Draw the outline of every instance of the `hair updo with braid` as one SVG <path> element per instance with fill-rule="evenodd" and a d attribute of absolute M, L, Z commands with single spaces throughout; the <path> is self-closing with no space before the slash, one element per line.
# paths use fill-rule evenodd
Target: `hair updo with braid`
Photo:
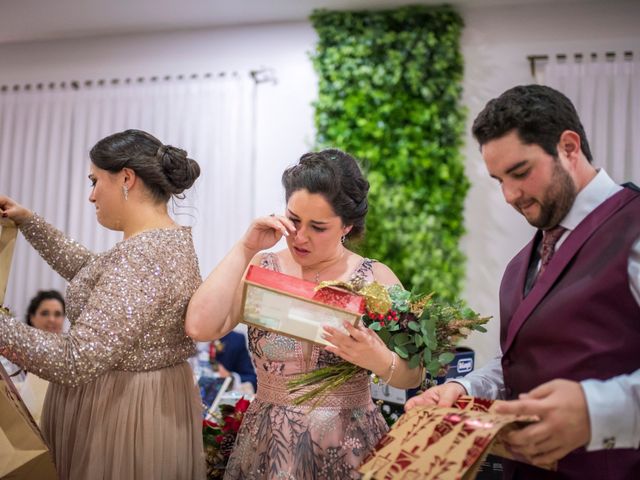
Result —
<path fill-rule="evenodd" d="M 99 168 L 115 173 L 120 171 L 124 168 L 131 168 L 142 181 L 156 200 L 166 203 L 172 195 L 180 197 L 183 192 L 191 187 L 200 174 L 200 168 L 197 162 L 187 157 L 187 151 L 168 145 L 164 145 L 157 138 L 143 131 L 131 129 L 113 134 L 97 142 L 90 152 L 91 161 Z"/>
<path fill-rule="evenodd" d="M 361 237 L 365 229 L 365 220 L 368 209 L 368 202 L 367 197 L 369 185 L 355 159 L 347 153 L 337 149 L 328 149 L 304 154 L 296 165 L 285 170 L 282 176 L 282 183 L 285 189 L 286 202 L 294 192 L 304 189 L 313 194 L 321 194 L 331 206 L 336 215 L 340 217 L 344 225 L 353 227 L 347 236 L 351 238 Z"/>

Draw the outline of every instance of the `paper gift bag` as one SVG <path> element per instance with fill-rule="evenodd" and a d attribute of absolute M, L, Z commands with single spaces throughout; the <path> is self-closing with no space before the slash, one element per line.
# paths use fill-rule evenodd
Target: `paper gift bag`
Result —
<path fill-rule="evenodd" d="M 10 220 L 4 219 L 0 219 L 0 304 L 3 304 L 6 291 L 12 258 L 18 230 L 15 224 Z"/>
<path fill-rule="evenodd" d="M 311 282 L 270 270 L 251 265 L 245 278 L 243 297 L 243 322 L 260 328 L 277 332 L 281 334 L 325 345 L 329 343 L 322 338 L 322 325 L 329 325 L 346 333 L 342 323 L 346 321 L 355 326 L 360 320 L 365 308 L 365 301 L 363 297 L 340 289 L 329 287 L 317 290 L 317 285 Z"/>
<path fill-rule="evenodd" d="M 57 478 L 53 461 L 37 426 L 21 399 L 13 383 L 0 363 L 0 479 L 25 480 L 48 480 Z M 4 301 L 17 233 L 17 228 L 13 222 L 4 219 L 0 221 L 0 304 Z"/>
<path fill-rule="evenodd" d="M 19 387 L 21 398 L 27 408 L 38 426 L 40 424 L 44 403 L 49 384 L 50 383 L 34 374 L 28 374 L 22 383 Z"/>
<path fill-rule="evenodd" d="M 463 397 L 452 407 L 417 407 L 404 414 L 393 426 L 387 435 L 382 439 L 375 452 L 366 459 L 360 469 L 364 479 L 380 479 L 469 480 L 475 478 L 479 468 L 486 455 L 490 453 L 512 459 L 501 440 L 501 435 L 515 428 L 520 428 L 538 420 L 534 417 L 497 414 L 493 412 L 494 401 L 469 397 Z M 554 469 L 556 465 L 550 465 L 546 468 Z"/>
<path fill-rule="evenodd" d="M 14 386 L 3 367 L 0 364 L 0 479 L 25 480 L 53 480 L 57 478 L 53 461 L 36 424 L 21 400 Z"/>

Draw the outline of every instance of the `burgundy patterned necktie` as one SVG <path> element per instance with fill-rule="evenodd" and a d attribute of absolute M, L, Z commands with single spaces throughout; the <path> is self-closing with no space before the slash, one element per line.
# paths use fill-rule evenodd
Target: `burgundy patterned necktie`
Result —
<path fill-rule="evenodd" d="M 566 230 L 563 226 L 557 225 L 557 226 L 543 232 L 543 237 L 541 247 L 541 261 L 539 270 L 536 278 L 540 277 L 550 262 L 555 252 L 555 246 L 557 242 Z"/>

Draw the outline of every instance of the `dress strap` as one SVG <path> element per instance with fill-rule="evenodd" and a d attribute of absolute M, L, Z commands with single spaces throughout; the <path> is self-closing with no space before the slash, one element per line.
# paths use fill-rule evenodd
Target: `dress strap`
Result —
<path fill-rule="evenodd" d="M 361 288 L 365 283 L 369 283 L 374 280 L 373 273 L 373 264 L 378 261 L 367 258 L 363 258 L 358 266 L 351 276 L 350 283 L 354 284 L 356 287 Z"/>

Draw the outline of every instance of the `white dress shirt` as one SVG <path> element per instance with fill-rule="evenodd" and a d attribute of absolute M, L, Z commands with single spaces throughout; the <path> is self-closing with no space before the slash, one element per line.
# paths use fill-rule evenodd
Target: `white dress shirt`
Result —
<path fill-rule="evenodd" d="M 640 369 L 630 374 L 617 376 L 607 380 L 588 379 L 580 382 L 587 400 L 591 429 L 591 441 L 586 447 L 589 451 L 610 448 L 640 448 Z M 570 232 L 578 226 L 588 214 L 610 197 L 622 189 L 607 174 L 604 170 L 600 169 L 595 177 L 578 194 L 569 212 L 559 224 L 567 229 L 557 243 L 555 249 L 559 247 Z M 504 381 L 500 354 L 485 366 L 460 379 L 450 380 L 462 384 L 470 395 L 495 399 L 506 399 Z M 629 288 L 634 298 L 640 307 L 640 237 L 632 247 L 628 263 Z"/>

